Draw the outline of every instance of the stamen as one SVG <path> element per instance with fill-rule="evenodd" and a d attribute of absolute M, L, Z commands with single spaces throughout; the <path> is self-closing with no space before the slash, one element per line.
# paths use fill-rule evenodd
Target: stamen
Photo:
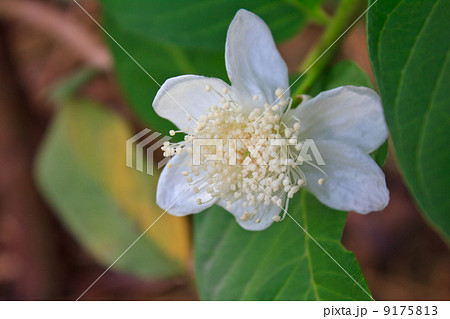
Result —
<path fill-rule="evenodd" d="M 200 116 L 197 124 L 186 130 L 187 134 L 181 142 L 174 143 L 164 142 L 162 149 L 165 156 L 178 156 L 186 152 L 192 157 L 193 151 L 193 141 L 197 139 L 223 139 L 223 159 L 215 161 L 208 161 L 205 154 L 212 154 L 216 152 L 216 146 L 202 146 L 203 155 L 200 160 L 200 166 L 189 163 L 179 166 L 187 168 L 180 172 L 192 187 L 192 193 L 197 194 L 204 192 L 211 197 L 206 200 L 196 198 L 196 203 L 200 205 L 220 199 L 224 201 L 227 210 L 231 210 L 235 202 L 241 207 L 248 209 L 239 218 L 244 222 L 251 222 L 260 223 L 270 211 L 272 205 L 282 207 L 284 201 L 286 210 L 290 199 L 306 184 L 307 180 L 300 166 L 294 165 L 302 144 L 297 142 L 299 131 L 301 127 L 300 120 L 291 114 L 285 115 L 292 105 L 292 98 L 284 98 L 284 90 L 280 87 L 274 92 L 277 97 L 277 104 L 271 105 L 263 93 L 258 92 L 253 96 L 253 100 L 263 99 L 265 110 L 257 108 L 248 113 L 244 107 L 237 101 L 232 99 L 229 88 L 215 88 L 209 84 L 204 87 L 207 92 L 214 92 L 217 99 L 216 103 L 210 106 L 207 113 Z M 278 138 L 287 139 L 289 143 L 298 145 L 288 147 L 288 158 L 287 165 L 283 164 L 279 147 L 270 145 L 269 140 Z M 258 145 L 257 152 L 261 155 L 262 163 L 249 151 L 241 139 L 247 139 L 253 145 Z M 270 217 L 276 222 L 281 221 L 285 218 L 286 212 L 282 216 L 278 215 Z M 242 165 L 247 156 L 251 156 L 252 160 L 249 165 Z M 316 168 L 326 176 L 325 172 L 311 162 L 303 161 Z M 173 136 L 181 131 L 170 130 L 169 134 Z M 203 176 L 193 184 L 193 176 L 199 176 Z M 320 178 L 317 183 L 323 184 L 326 178 Z M 187 120 L 192 119 L 189 115 L 185 115 Z M 259 139 L 267 142 L 258 144 Z M 287 126 L 283 120 L 286 115 Z M 172 167 L 170 162 L 166 167 Z M 287 103 L 287 110 L 283 111 Z M 257 118 L 258 122 L 254 123 Z"/>

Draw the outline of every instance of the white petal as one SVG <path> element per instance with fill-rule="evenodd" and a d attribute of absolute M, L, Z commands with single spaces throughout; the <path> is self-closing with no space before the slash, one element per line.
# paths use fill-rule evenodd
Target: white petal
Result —
<path fill-rule="evenodd" d="M 169 213 L 176 216 L 181 216 L 198 213 L 211 206 L 214 204 L 215 200 L 200 205 L 196 202 L 199 197 L 204 202 L 211 200 L 211 196 L 204 190 L 196 194 L 194 193 L 192 188 L 188 183 L 185 176 L 182 175 L 182 171 L 188 171 L 188 162 L 190 157 L 187 152 L 184 152 L 180 155 L 176 155 L 169 161 L 173 166 L 169 168 L 167 165 L 163 170 L 159 179 L 157 187 L 156 201 L 159 207 L 165 210 Z M 201 175 L 199 176 L 192 176 L 194 183 Z M 199 189 L 203 184 L 196 184 Z"/>
<path fill-rule="evenodd" d="M 207 92 L 206 87 L 209 86 L 220 92 L 225 88 L 231 93 L 231 87 L 221 80 L 215 78 L 211 78 L 193 75 L 184 75 L 168 79 L 159 90 L 153 102 L 153 107 L 158 115 L 171 121 L 181 130 L 194 126 L 195 120 L 199 119 L 200 115 L 207 113 L 207 109 L 214 104 L 220 103 L 221 97 L 213 90 Z M 186 117 L 188 115 L 194 118 L 189 121 Z"/>
<path fill-rule="evenodd" d="M 305 163 L 300 168 L 305 172 L 307 181 L 306 188 L 316 196 L 321 202 L 330 207 L 338 210 L 349 211 L 354 211 L 363 214 L 384 209 L 389 201 L 389 192 L 386 186 L 384 173 L 370 156 L 359 148 L 334 141 L 318 141 L 316 145 L 326 164 L 320 167 L 327 173 L 328 177 L 322 186 L 318 184 L 318 180 L 325 176 L 314 168 Z"/>
<path fill-rule="evenodd" d="M 236 220 L 244 229 L 252 231 L 258 231 L 263 230 L 267 228 L 274 222 L 272 218 L 277 215 L 280 215 L 281 211 L 280 207 L 272 203 L 268 206 L 261 205 L 258 210 L 257 214 L 253 220 L 244 221 L 241 219 L 242 215 L 246 212 L 252 212 L 255 208 L 250 207 L 244 208 L 242 205 L 243 200 L 238 200 L 232 204 L 232 208 L 228 211 L 235 216 Z M 218 200 L 217 204 L 227 210 L 226 206 L 226 202 L 223 200 Z M 261 217 L 260 224 L 254 221 Z M 264 215 L 261 219 L 264 209 L 265 211 Z"/>
<path fill-rule="evenodd" d="M 345 86 L 320 93 L 319 95 L 303 103 L 296 109 L 292 111 L 300 119 L 302 127 L 301 131 L 302 137 L 311 138 L 315 140 L 337 140 L 350 145 L 354 145 L 369 153 L 377 149 L 387 138 L 388 132 L 384 117 L 383 109 L 378 95 L 371 89 L 364 87 Z"/>
<path fill-rule="evenodd" d="M 286 90 L 289 88 L 287 67 L 277 49 L 270 30 L 263 20 L 256 15 L 246 10 L 240 9 L 236 15 L 230 25 L 227 35 L 225 55 L 226 66 L 231 83 L 239 99 L 244 105 L 255 106 L 261 106 L 263 99 L 260 95 L 257 102 L 253 101 L 252 97 L 260 92 L 264 94 L 270 104 L 276 100 L 275 90 L 280 87 Z M 289 97 L 289 91 L 287 91 L 284 96 Z"/>

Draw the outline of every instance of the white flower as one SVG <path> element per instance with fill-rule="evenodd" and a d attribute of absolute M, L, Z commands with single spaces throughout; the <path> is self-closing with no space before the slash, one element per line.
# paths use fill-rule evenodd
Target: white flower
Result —
<path fill-rule="evenodd" d="M 171 214 L 179 216 L 200 212 L 216 203 L 233 214 L 240 225 L 247 230 L 261 230 L 282 219 L 282 206 L 302 187 L 313 193 L 321 202 L 335 209 L 365 213 L 383 209 L 390 200 L 383 172 L 368 154 L 378 148 L 387 138 L 387 130 L 379 98 L 373 90 L 363 87 L 346 86 L 324 92 L 304 102 L 294 109 L 290 109 L 292 100 L 289 96 L 287 68 L 276 47 L 269 28 L 257 15 L 241 9 L 236 15 L 228 30 L 225 55 L 226 64 L 231 86 L 219 79 L 190 75 L 180 76 L 167 80 L 159 91 L 152 105 L 159 115 L 172 121 L 181 131 L 171 131 L 170 135 L 180 132 L 188 133 L 182 142 L 164 145 L 165 156 L 173 156 L 161 174 L 157 190 L 157 204 Z M 283 164 L 279 147 L 267 143 L 259 148 L 262 160 L 268 165 L 259 165 L 254 157 L 248 165 L 230 165 L 229 160 L 233 155 L 230 147 L 233 140 L 248 139 L 251 145 L 256 145 L 260 139 L 275 139 L 299 140 L 300 145 L 289 146 L 287 162 Z M 200 166 L 192 165 L 192 140 L 205 138 L 223 139 L 224 143 L 223 151 L 224 161 L 207 161 L 203 159 Z M 313 139 L 326 165 L 320 167 L 303 157 L 303 165 L 296 165 L 301 143 L 307 139 Z M 250 155 L 247 147 L 238 143 L 236 152 L 238 163 Z"/>

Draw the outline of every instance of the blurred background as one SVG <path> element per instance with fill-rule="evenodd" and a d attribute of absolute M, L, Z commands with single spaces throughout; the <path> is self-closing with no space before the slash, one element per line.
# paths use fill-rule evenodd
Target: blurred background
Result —
<path fill-rule="evenodd" d="M 0 300 L 74 300 L 162 213 L 153 201 L 157 176 L 149 177 L 125 167 L 125 140 L 149 125 L 133 111 L 119 84 L 110 47 L 102 30 L 72 0 L 0 0 L 0 296 Z M 450 300 L 450 253 L 447 245 L 422 217 L 404 185 L 391 149 L 384 169 L 391 194 L 390 205 L 383 211 L 365 216 L 349 213 L 342 243 L 356 255 L 373 296 L 378 300 Z M 190 218 L 179 219 L 164 216 L 164 220 L 134 247 L 83 296 L 84 300 L 197 300 L 193 269 Z M 320 23 L 307 24 L 296 36 L 279 42 L 279 50 L 293 73 L 324 30 Z M 351 59 L 373 78 L 367 51 L 365 25 L 363 19 L 351 29 L 334 60 Z M 97 21 L 102 21 L 102 7 L 97 0 L 84 0 L 79 2 Z M 150 107 L 156 84 L 146 77 L 141 87 Z M 128 76 L 142 77 L 142 69 L 128 69 Z M 145 54 L 150 57 L 155 53 L 152 47 Z M 333 12 L 333 0 L 325 8 Z"/>

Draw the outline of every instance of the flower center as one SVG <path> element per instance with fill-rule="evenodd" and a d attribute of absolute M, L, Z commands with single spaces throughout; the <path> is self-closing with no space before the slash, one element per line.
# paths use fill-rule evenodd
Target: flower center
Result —
<path fill-rule="evenodd" d="M 226 202 L 226 209 L 230 210 L 236 201 L 246 210 L 240 218 L 244 221 L 250 220 L 259 223 L 271 205 L 285 206 L 283 217 L 274 216 L 272 220 L 277 221 L 284 219 L 288 202 L 306 183 L 306 178 L 300 166 L 303 162 L 311 165 L 326 175 L 320 168 L 303 158 L 300 153 L 303 143 L 300 138 L 301 121 L 289 112 L 293 99 L 284 97 L 284 90 L 280 88 L 276 90 L 277 101 L 270 106 L 263 94 L 259 93 L 252 98 L 255 100 L 264 99 L 264 109 L 258 108 L 248 111 L 233 98 L 226 87 L 221 90 L 207 85 L 206 91 L 217 95 L 218 103 L 210 106 L 207 113 L 200 116 L 195 125 L 187 131 L 184 141 L 177 143 L 166 142 L 162 148 L 165 156 L 174 156 L 187 152 L 191 160 L 186 164 L 188 170 L 181 172 L 192 186 L 194 194 L 204 190 L 212 197 L 210 201 L 220 198 Z M 210 161 L 210 154 L 220 155 Z M 196 202 L 201 205 L 205 203 L 199 197 Z M 172 136 L 182 131 L 169 131 Z M 322 184 L 326 179 L 320 178 L 317 183 Z M 187 120 L 192 119 L 187 114 Z M 197 156 L 197 161 L 192 160 Z"/>

